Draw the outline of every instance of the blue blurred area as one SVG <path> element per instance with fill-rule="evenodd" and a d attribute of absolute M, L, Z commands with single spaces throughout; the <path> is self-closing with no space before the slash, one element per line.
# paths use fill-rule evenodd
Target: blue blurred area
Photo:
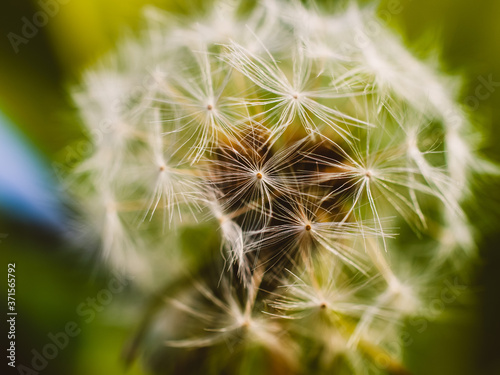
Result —
<path fill-rule="evenodd" d="M 33 149 L 19 133 L 15 131 L 13 126 L 4 115 L 0 112 L 0 210 L 12 218 L 33 224 L 45 227 L 50 230 L 61 232 L 64 227 L 63 211 L 56 185 L 47 166 L 43 157 Z"/>

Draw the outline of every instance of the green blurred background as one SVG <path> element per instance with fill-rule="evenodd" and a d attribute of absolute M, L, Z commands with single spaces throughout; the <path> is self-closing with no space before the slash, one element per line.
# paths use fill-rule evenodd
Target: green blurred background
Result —
<path fill-rule="evenodd" d="M 124 32 L 141 28 L 141 7 L 150 4 L 179 13 L 188 13 L 200 6 L 196 3 L 177 0 L 156 1 L 138 0 L 54 0 L 60 6 L 35 35 L 19 45 L 16 53 L 8 37 L 11 32 L 22 35 L 23 17 L 31 19 L 46 1 L 2 0 L 0 7 L 0 110 L 13 126 L 14 131 L 23 138 L 37 159 L 46 165 L 47 170 L 59 173 L 74 164 L 76 158 L 68 153 L 67 145 L 78 146 L 83 137 L 82 128 L 68 95 L 68 89 L 78 82 L 82 71 L 114 46 Z M 120 354 L 136 325 L 138 317 L 149 296 L 131 295 L 127 288 L 113 295 L 111 302 L 102 309 L 94 309 L 95 318 L 88 322 L 76 310 L 106 287 L 112 276 L 97 271 L 88 255 L 70 247 L 54 228 L 4 209 L 0 214 L 0 263 L 5 275 L 8 263 L 16 262 L 17 352 L 16 362 L 31 367 L 32 349 L 40 351 L 50 341 L 47 334 L 63 331 L 67 322 L 75 321 L 81 330 L 40 373 L 56 375 L 142 374 L 139 362 L 126 370 Z M 478 230 L 480 257 L 476 262 L 468 288 L 455 303 L 446 306 L 445 312 L 422 332 L 410 332 L 413 342 L 408 348 L 407 362 L 414 374 L 500 375 L 500 189 L 498 178 L 488 177 L 474 186 L 478 204 L 468 208 L 472 221 Z M 442 67 L 449 73 L 462 75 L 467 79 L 460 96 L 467 106 L 481 82 L 479 77 L 491 77 L 496 83 L 500 80 L 500 2 L 493 0 L 390 0 L 381 2 L 379 8 L 390 26 L 399 33 L 418 56 L 427 57 L 431 48 L 440 51 Z M 474 121 L 485 135 L 482 153 L 500 164 L 500 89 L 483 99 L 472 112 Z M 6 285 L 0 287 L 2 300 L 7 302 Z M 3 159 L 0 163 L 1 169 L 16 161 Z M 126 303 L 130 297 L 137 301 L 132 308 Z M 4 355 L 0 367 L 9 370 Z M 6 334 L 1 334 L 2 347 L 7 343 Z M 203 1 L 203 7 L 210 7 L 209 2 Z M 328 5 L 336 2 L 325 0 Z"/>

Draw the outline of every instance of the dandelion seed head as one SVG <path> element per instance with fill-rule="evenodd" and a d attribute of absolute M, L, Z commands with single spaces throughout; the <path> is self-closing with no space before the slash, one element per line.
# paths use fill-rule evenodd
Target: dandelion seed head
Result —
<path fill-rule="evenodd" d="M 74 97 L 95 146 L 70 177 L 76 196 L 94 201 L 82 210 L 105 263 L 142 283 L 150 275 L 178 275 L 176 255 L 194 268 L 194 280 L 178 279 L 178 296 L 168 296 L 168 309 L 178 309 L 186 320 L 178 323 L 178 336 L 166 337 L 167 347 L 220 350 L 254 344 L 291 369 L 298 367 L 298 359 L 317 364 L 324 373 L 340 373 L 338 357 L 349 373 L 360 374 L 376 366 L 376 354 L 397 339 L 403 318 L 417 315 L 427 301 L 424 292 L 451 263 L 459 269 L 474 252 L 474 235 L 462 205 L 470 198 L 469 187 L 474 171 L 498 171 L 497 167 L 477 157 L 470 122 L 455 98 L 459 82 L 444 75 L 435 66 L 416 58 L 391 31 L 378 22 L 374 10 L 351 3 L 332 14 L 313 4 L 273 0 L 257 2 L 251 9 L 241 13 L 239 1 L 216 1 L 213 9 L 177 18 L 153 8 L 147 10 L 148 29 L 134 40 L 127 40 L 97 68 L 85 75 Z M 300 348 L 305 341 L 321 349 L 322 354 Z M 369 25 L 376 21 L 380 32 L 370 32 Z M 400 358 L 391 358 L 391 365 L 400 368 Z"/>

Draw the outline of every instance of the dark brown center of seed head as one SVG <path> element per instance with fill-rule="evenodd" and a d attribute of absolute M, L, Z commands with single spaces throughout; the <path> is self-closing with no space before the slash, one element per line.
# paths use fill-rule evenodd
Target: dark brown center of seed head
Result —
<path fill-rule="evenodd" d="M 167 168 L 163 165 L 162 164 L 159 168 L 160 172 L 166 171 L 164 170 Z"/>
<path fill-rule="evenodd" d="M 260 180 L 264 177 L 263 176 L 261 172 L 257 172 L 256 174 L 256 178 Z"/>
<path fill-rule="evenodd" d="M 322 302 L 320 305 L 320 309 L 322 309 L 322 310 L 326 309 L 327 305 L 325 302 Z"/>
<path fill-rule="evenodd" d="M 210 104 L 207 105 L 207 110 L 212 110 L 213 108 L 214 107 Z"/>
<path fill-rule="evenodd" d="M 312 228 L 310 224 L 307 224 L 305 227 L 305 229 L 306 231 L 310 231 Z"/>

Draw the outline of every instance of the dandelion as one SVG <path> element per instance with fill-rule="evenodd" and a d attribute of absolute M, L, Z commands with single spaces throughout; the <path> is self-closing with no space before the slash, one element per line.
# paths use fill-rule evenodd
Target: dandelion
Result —
<path fill-rule="evenodd" d="M 243 12 L 238 1 L 216 2 L 213 9 L 192 17 L 176 18 L 149 7 L 146 13 L 149 28 L 135 41 L 128 41 L 96 71 L 87 74 L 75 98 L 96 149 L 75 171 L 70 182 L 77 198 L 92 202 L 85 207 L 88 227 L 106 264 L 133 278 L 148 293 L 168 275 L 163 304 L 146 328 L 156 340 L 154 359 L 146 358 L 147 366 L 156 374 L 171 371 L 156 365 L 159 357 L 174 361 L 171 373 L 288 373 L 343 373 L 358 374 L 407 373 L 402 354 L 389 351 L 390 343 L 399 342 L 404 319 L 424 315 L 434 285 L 442 274 L 457 271 L 474 252 L 474 237 L 463 206 L 473 171 L 496 171 L 495 167 L 474 155 L 471 126 L 452 93 L 458 83 L 413 56 L 391 32 L 377 22 L 372 10 L 351 4 L 331 15 L 312 5 L 274 0 L 260 2 Z"/>

